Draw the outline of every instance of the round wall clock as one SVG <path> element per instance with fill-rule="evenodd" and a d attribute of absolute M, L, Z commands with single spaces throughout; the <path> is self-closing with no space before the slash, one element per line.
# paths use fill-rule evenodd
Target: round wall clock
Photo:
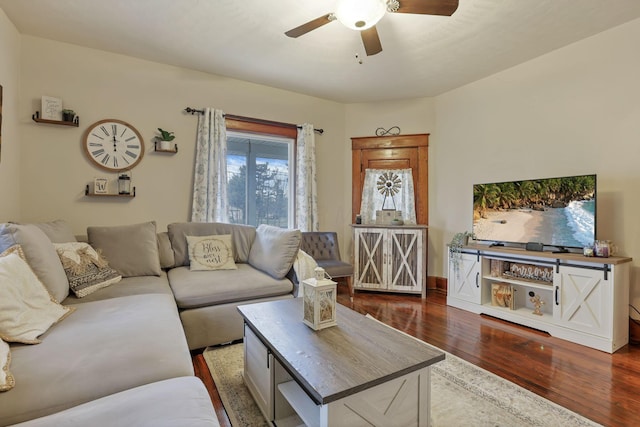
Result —
<path fill-rule="evenodd" d="M 115 119 L 105 119 L 94 123 L 87 128 L 82 141 L 83 148 L 89 160 L 99 167 L 108 171 L 121 171 L 128 170 L 136 166 L 141 160 L 144 154 L 144 142 L 142 136 L 133 126 L 126 122 Z"/>

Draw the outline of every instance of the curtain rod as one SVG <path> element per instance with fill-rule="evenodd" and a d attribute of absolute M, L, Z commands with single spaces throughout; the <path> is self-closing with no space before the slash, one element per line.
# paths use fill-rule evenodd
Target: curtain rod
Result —
<path fill-rule="evenodd" d="M 291 127 L 295 127 L 299 129 L 303 127 L 296 125 L 279 122 L 257 119 L 241 116 L 226 114 L 224 115 L 230 119 L 235 119 L 249 122 L 253 123 L 274 125 L 278 126 Z M 183 111 L 192 115 L 199 114 L 204 114 L 204 109 L 197 109 L 190 107 L 186 107 Z M 314 129 L 314 133 L 323 134 L 324 130 L 322 129 Z"/>

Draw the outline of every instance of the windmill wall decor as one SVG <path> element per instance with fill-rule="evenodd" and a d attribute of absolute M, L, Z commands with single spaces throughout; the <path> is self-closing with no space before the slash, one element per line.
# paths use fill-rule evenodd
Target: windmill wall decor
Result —
<path fill-rule="evenodd" d="M 361 224 L 393 225 L 408 224 L 416 224 L 415 195 L 411 168 L 403 169 L 374 169 L 366 168 L 364 177 L 360 210 Z"/>
<path fill-rule="evenodd" d="M 378 179 L 377 184 L 377 188 L 380 193 L 384 196 L 383 202 L 381 208 L 383 210 L 389 210 L 389 208 L 385 209 L 385 204 L 388 196 L 393 203 L 393 210 L 397 210 L 394 196 L 401 190 L 402 186 L 402 181 L 399 176 L 392 171 L 388 171 L 381 174 Z"/>

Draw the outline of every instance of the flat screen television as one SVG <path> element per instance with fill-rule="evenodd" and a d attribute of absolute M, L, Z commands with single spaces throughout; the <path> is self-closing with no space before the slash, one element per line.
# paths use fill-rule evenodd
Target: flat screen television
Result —
<path fill-rule="evenodd" d="M 488 241 L 496 243 L 541 243 L 546 246 L 553 246 L 560 250 L 571 248 L 581 248 L 592 245 L 596 237 L 596 174 L 481 184 L 473 185 L 473 231 L 477 240 Z"/>

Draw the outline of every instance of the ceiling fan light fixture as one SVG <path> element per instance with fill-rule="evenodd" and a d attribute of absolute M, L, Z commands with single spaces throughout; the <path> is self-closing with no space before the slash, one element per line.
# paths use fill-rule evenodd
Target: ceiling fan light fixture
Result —
<path fill-rule="evenodd" d="M 358 30 L 365 30 L 375 25 L 384 15 L 387 10 L 387 4 L 386 0 L 340 0 L 335 13 L 336 17 L 342 24 L 351 29 Z"/>

